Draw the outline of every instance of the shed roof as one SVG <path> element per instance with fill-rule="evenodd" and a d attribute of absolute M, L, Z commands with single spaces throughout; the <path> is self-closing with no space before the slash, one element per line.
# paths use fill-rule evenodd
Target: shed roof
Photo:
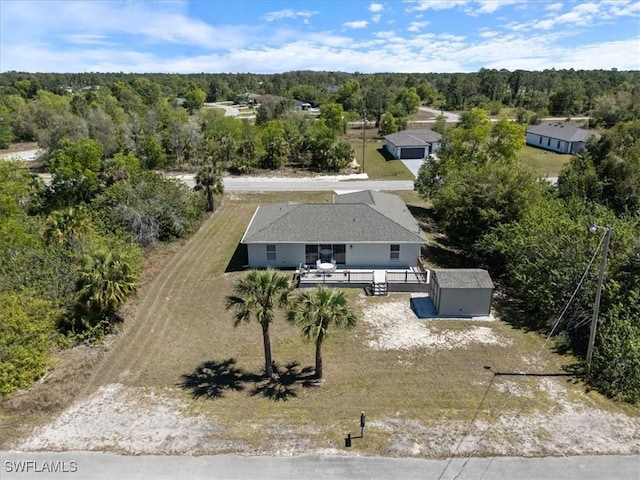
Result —
<path fill-rule="evenodd" d="M 420 147 L 441 141 L 442 135 L 429 129 L 417 129 L 415 130 L 406 130 L 387 135 L 383 138 L 397 147 Z"/>
<path fill-rule="evenodd" d="M 437 269 L 433 271 L 434 279 L 441 288 L 476 289 L 491 289 L 495 288 L 490 276 L 486 270 L 482 269 Z"/>
<path fill-rule="evenodd" d="M 412 243 L 426 243 L 425 237 L 417 223 L 402 200 L 398 196 L 377 192 L 366 191 L 336 196 L 333 203 L 318 203 L 306 204 L 284 203 L 260 206 L 259 205 L 241 243 Z"/>
<path fill-rule="evenodd" d="M 548 123 L 527 127 L 527 133 L 531 133 L 550 138 L 571 142 L 586 142 L 595 133 L 589 131 L 568 125 L 566 125 L 555 123 Z"/>

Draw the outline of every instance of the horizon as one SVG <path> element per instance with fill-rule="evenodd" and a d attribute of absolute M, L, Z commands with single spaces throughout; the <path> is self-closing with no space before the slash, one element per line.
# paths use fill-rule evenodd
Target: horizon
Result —
<path fill-rule="evenodd" d="M 1 0 L 0 5 L 0 72 L 57 73 L 277 74 L 299 71 L 357 73 L 472 73 L 482 69 L 541 71 L 555 69 L 635 71 L 640 69 L 640 1 L 625 0 L 581 1 L 576 2 L 509 0 L 299 1 L 148 0 L 142 1 L 72 1 Z"/>

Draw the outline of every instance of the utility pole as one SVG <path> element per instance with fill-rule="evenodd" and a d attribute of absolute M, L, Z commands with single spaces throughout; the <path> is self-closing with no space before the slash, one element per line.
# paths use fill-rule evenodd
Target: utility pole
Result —
<path fill-rule="evenodd" d="M 366 143 L 366 139 L 367 117 L 366 116 L 367 112 L 365 108 L 363 111 L 363 134 L 362 155 L 362 173 L 366 172 L 365 171 L 365 158 Z"/>
<path fill-rule="evenodd" d="M 606 266 L 611 234 L 611 227 L 601 227 L 594 224 L 589 229 L 591 233 L 595 233 L 598 228 L 603 228 L 605 232 L 603 251 L 595 298 L 589 339 L 586 357 L 586 376 L 588 377 L 590 373 L 591 365 L 597 327 L 598 318 L 601 295 L 602 288 Z"/>

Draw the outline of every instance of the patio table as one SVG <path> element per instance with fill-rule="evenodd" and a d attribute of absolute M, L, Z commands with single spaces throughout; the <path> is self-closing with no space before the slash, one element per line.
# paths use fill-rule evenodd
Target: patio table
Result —
<path fill-rule="evenodd" d="M 335 270 L 335 265 L 332 263 L 324 262 L 317 265 L 319 270 L 323 271 L 327 271 L 329 272 Z"/>

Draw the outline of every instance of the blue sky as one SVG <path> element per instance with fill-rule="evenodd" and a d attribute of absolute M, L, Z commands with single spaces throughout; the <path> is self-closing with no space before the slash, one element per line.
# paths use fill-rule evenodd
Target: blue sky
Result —
<path fill-rule="evenodd" d="M 555 1 L 493 0 L 395 0 L 391 1 L 331 0 L 318 1 L 212 0 L 118 1 L 0 0 L 0 71 L 59 72 L 84 72 L 275 73 L 294 70 L 316 70 L 358 72 L 467 72 L 485 68 L 539 70 L 553 68 L 597 69 L 640 69 L 640 0 Z"/>

